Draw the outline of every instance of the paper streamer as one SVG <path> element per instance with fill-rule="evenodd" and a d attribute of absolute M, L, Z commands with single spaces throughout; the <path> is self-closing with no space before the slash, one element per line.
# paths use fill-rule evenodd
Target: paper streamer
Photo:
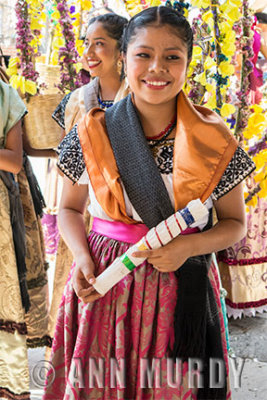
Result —
<path fill-rule="evenodd" d="M 157 226 L 149 230 L 147 234 L 138 242 L 127 250 L 123 255 L 115 259 L 111 265 L 96 278 L 96 281 L 93 285 L 97 292 L 104 295 L 116 284 L 138 266 L 144 262 L 146 258 L 142 258 L 132 257 L 132 252 L 150 249 L 157 249 L 167 244 L 194 223 L 202 219 L 208 215 L 208 208 L 198 199 L 190 201 L 185 208 L 178 211 L 167 219 L 158 224 Z"/>

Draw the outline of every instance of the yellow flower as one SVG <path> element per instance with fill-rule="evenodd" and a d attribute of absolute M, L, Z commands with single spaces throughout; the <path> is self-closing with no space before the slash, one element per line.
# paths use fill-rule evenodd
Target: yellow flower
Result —
<path fill-rule="evenodd" d="M 44 25 L 39 22 L 36 18 L 32 18 L 31 20 L 30 27 L 31 30 L 41 30 Z"/>
<path fill-rule="evenodd" d="M 53 50 L 51 54 L 51 58 L 50 61 L 52 65 L 58 65 L 58 50 Z"/>
<path fill-rule="evenodd" d="M 87 0 L 81 0 L 81 6 L 82 10 L 86 10 L 87 11 L 91 9 L 92 8 L 92 4 L 91 1 Z"/>
<path fill-rule="evenodd" d="M 35 82 L 28 80 L 26 80 L 25 83 L 25 91 L 30 94 L 33 95 L 35 95 L 37 92 L 37 87 Z"/>
<path fill-rule="evenodd" d="M 215 66 L 216 66 L 216 61 L 215 63 L 214 59 L 209 56 L 208 56 L 205 61 L 204 64 L 204 68 L 209 70 L 210 69 Z"/>
<path fill-rule="evenodd" d="M 248 140 L 252 138 L 254 136 L 254 132 L 247 128 L 243 131 L 243 134 L 244 138 Z"/>
<path fill-rule="evenodd" d="M 194 45 L 193 48 L 193 54 L 192 56 L 193 60 L 198 60 L 198 61 L 202 59 L 202 48 L 200 46 L 196 45 Z"/>
<path fill-rule="evenodd" d="M 233 30 L 229 30 L 229 27 L 228 29 L 225 33 L 224 41 L 227 42 L 232 42 L 234 43 L 236 39 L 236 35 L 234 31 Z"/>
<path fill-rule="evenodd" d="M 240 19 L 242 15 L 237 7 L 236 8 L 234 7 L 229 7 L 229 8 L 226 12 L 228 13 L 226 14 L 228 18 L 234 22 L 239 20 Z"/>
<path fill-rule="evenodd" d="M 254 195 L 250 201 L 246 203 L 248 205 L 246 206 L 251 206 L 255 208 L 257 204 L 257 197 L 255 196 Z"/>
<path fill-rule="evenodd" d="M 205 71 L 195 77 L 194 80 L 194 81 L 198 82 L 203 86 L 205 86 L 207 82 L 206 81 L 206 73 Z"/>
<path fill-rule="evenodd" d="M 228 22 L 224 21 L 218 24 L 219 26 L 219 30 L 221 35 L 224 35 L 229 31 L 231 24 L 227 23 L 229 22 L 227 21 Z"/>
<path fill-rule="evenodd" d="M 252 128 L 259 125 L 262 126 L 265 122 L 266 124 L 266 120 L 264 115 L 256 112 L 251 115 L 248 121 L 248 127 L 251 128 Z"/>
<path fill-rule="evenodd" d="M 194 70 L 194 68 L 190 65 L 192 64 L 190 64 L 187 71 L 187 77 L 189 77 L 193 74 Z"/>
<path fill-rule="evenodd" d="M 257 104 L 253 105 L 249 108 L 253 109 L 254 113 L 261 113 L 263 112 L 263 108 Z"/>
<path fill-rule="evenodd" d="M 240 8 L 242 5 L 242 0 L 230 0 L 230 3 L 233 3 L 236 7 Z"/>
<path fill-rule="evenodd" d="M 40 8 L 42 6 L 42 2 L 39 0 L 26 0 L 27 3 L 32 7 Z"/>
<path fill-rule="evenodd" d="M 221 46 L 221 50 L 223 54 L 229 57 L 234 55 L 236 50 L 236 47 L 234 43 L 230 42 L 223 42 Z"/>
<path fill-rule="evenodd" d="M 209 83 L 208 82 L 205 86 L 206 90 L 211 93 L 214 93 L 215 91 L 215 89 L 213 85 Z"/>
<path fill-rule="evenodd" d="M 41 20 L 45 22 L 47 18 L 46 13 L 43 11 L 42 11 L 40 16 Z"/>
<path fill-rule="evenodd" d="M 236 107 L 234 105 L 225 103 L 225 105 L 224 103 L 221 109 L 221 115 L 222 117 L 226 117 L 233 114 L 236 110 Z"/>
<path fill-rule="evenodd" d="M 220 72 L 223 77 L 230 76 L 234 73 L 235 69 L 233 65 L 231 65 L 228 61 L 224 61 L 219 64 L 219 68 L 218 68 Z"/>
<path fill-rule="evenodd" d="M 82 63 L 79 63 L 79 62 L 75 64 L 74 67 L 77 73 L 81 70 L 83 66 L 82 67 Z"/>
<path fill-rule="evenodd" d="M 60 18 L 60 14 L 58 10 L 56 10 L 51 14 L 51 18 L 57 20 L 61 19 Z"/>
<path fill-rule="evenodd" d="M 18 68 L 17 66 L 19 65 L 20 61 L 18 57 L 13 57 L 11 58 L 10 58 L 7 70 L 6 69 L 6 73 L 10 76 L 17 74 L 18 70 Z"/>
<path fill-rule="evenodd" d="M 214 24 L 214 20 L 213 15 L 211 10 L 209 10 L 203 14 L 202 15 L 202 20 L 206 23 L 207 23 L 210 28 L 213 29 Z"/>
<path fill-rule="evenodd" d="M 191 5 L 194 7 L 202 8 L 206 9 L 206 8 L 210 7 L 211 3 L 211 1 L 209 0 L 191 0 Z"/>
<path fill-rule="evenodd" d="M 263 167 L 264 167 L 267 162 L 267 151 L 266 149 L 262 151 L 252 158 L 255 163 L 257 168 L 257 170 L 259 170 Z"/>
<path fill-rule="evenodd" d="M 65 39 L 61 37 L 55 37 L 53 41 L 53 49 L 58 49 L 63 46 L 65 45 Z"/>
<path fill-rule="evenodd" d="M 13 75 L 10 79 L 10 84 L 16 89 L 20 89 L 23 95 L 25 92 L 25 77 L 24 77 L 20 75 Z"/>
<path fill-rule="evenodd" d="M 257 182 L 261 182 L 264 178 L 265 177 L 265 173 L 263 172 L 261 172 L 259 173 L 254 176 L 254 180 Z"/>
<path fill-rule="evenodd" d="M 150 5 L 150 7 L 159 6 L 162 4 L 160 0 L 151 0 Z"/>
<path fill-rule="evenodd" d="M 204 105 L 207 107 L 211 109 L 215 109 L 217 105 L 216 100 L 216 95 L 212 95 L 208 100 L 206 104 Z"/>

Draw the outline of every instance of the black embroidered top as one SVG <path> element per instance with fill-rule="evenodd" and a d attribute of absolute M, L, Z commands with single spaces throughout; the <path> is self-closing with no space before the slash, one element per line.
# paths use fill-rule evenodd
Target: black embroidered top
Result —
<path fill-rule="evenodd" d="M 58 166 L 66 176 L 67 176 L 75 183 L 79 180 L 85 168 L 85 165 L 77 130 L 77 126 L 76 124 L 66 137 L 62 141 L 57 150 L 59 155 L 58 162 Z M 232 159 L 228 165 L 220 181 L 214 190 L 212 196 L 212 200 L 217 200 L 236 186 L 250 174 L 255 168 L 255 164 L 240 146 L 238 147 Z M 173 157 L 174 139 L 166 139 L 158 145 L 154 146 L 152 150 L 155 161 L 161 174 L 172 174 L 173 170 Z M 149 144 L 155 141 L 148 141 Z"/>
<path fill-rule="evenodd" d="M 72 91 L 65 96 L 64 97 L 58 105 L 52 115 L 52 118 L 58 123 L 61 128 L 65 130 L 65 112 L 66 106 L 72 93 Z"/>

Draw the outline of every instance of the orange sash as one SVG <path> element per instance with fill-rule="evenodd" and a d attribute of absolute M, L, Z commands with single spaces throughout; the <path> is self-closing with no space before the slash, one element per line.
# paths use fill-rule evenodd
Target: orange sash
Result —
<path fill-rule="evenodd" d="M 220 117 L 215 113 L 204 107 L 192 105 L 181 90 L 178 96 L 177 103 L 177 124 L 175 138 L 173 166 L 173 186 L 175 201 L 175 210 L 183 208 L 190 200 L 198 198 L 204 201 L 210 196 L 220 180 L 227 166 L 235 153 L 238 144 L 228 128 Z M 104 111 L 99 109 L 92 109 L 81 121 L 77 128 L 86 166 L 94 192 L 98 201 L 107 215 L 114 220 L 121 221 L 129 224 L 138 222 L 126 215 L 126 208 L 119 174 L 115 159 L 106 130 L 105 117 Z"/>

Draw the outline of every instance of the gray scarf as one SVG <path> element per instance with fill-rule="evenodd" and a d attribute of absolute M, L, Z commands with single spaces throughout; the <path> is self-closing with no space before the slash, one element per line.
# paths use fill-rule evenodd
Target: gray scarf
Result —
<path fill-rule="evenodd" d="M 169 197 L 167 190 L 153 158 L 136 111 L 133 105 L 130 94 L 126 98 L 115 104 L 105 112 L 105 118 L 109 136 L 119 172 L 129 198 L 135 209 L 146 225 L 151 228 L 174 213 L 174 210 Z"/>

